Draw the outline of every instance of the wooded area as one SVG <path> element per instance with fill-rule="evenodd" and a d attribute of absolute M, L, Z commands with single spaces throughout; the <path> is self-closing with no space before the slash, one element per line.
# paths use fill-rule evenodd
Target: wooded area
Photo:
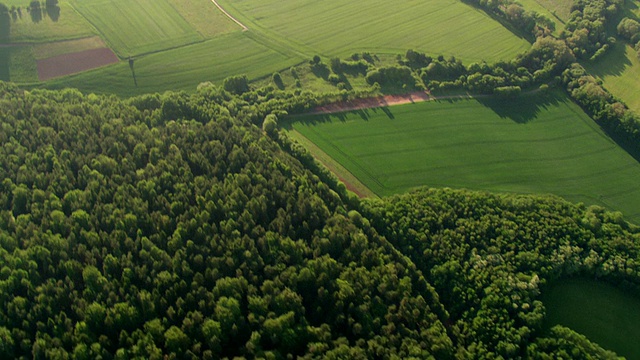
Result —
<path fill-rule="evenodd" d="M 537 299 L 547 280 L 578 274 L 599 278 L 635 291 L 638 284 L 638 228 L 625 222 L 619 213 L 572 205 L 556 198 L 496 195 L 465 191 L 425 190 L 384 200 L 359 201 L 317 164 L 303 148 L 271 130 L 269 137 L 257 126 L 265 114 L 293 111 L 324 100 L 310 95 L 263 90 L 234 95 L 216 86 L 202 86 L 196 94 L 171 93 L 121 100 L 111 96 L 84 95 L 74 90 L 28 92 L 0 83 L 1 188 L 0 193 L 0 355 L 4 358 L 223 358 L 243 357 L 286 358 L 430 358 L 587 356 L 610 354 L 565 327 L 542 333 L 543 305 Z"/>

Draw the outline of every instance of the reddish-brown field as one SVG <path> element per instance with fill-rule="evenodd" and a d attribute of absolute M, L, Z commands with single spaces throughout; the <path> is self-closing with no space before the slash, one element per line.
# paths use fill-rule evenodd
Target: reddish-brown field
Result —
<path fill-rule="evenodd" d="M 41 81 L 81 72 L 99 67 L 118 62 L 119 60 L 115 53 L 110 48 L 99 48 L 61 55 L 48 58 L 37 61 L 38 76 Z"/>

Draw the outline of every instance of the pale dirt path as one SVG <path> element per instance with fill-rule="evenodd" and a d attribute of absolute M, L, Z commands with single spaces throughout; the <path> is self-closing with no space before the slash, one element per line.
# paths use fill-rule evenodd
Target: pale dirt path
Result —
<path fill-rule="evenodd" d="M 220 6 L 216 0 L 211 0 L 214 5 L 230 19 L 240 26 L 243 30 L 243 31 L 247 31 L 248 29 L 248 27 L 243 24 L 238 20 L 232 16 L 225 10 Z"/>

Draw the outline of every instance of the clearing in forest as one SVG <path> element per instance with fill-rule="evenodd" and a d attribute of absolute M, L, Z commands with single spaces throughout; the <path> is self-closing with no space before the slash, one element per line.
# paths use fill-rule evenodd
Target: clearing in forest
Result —
<path fill-rule="evenodd" d="M 640 358 L 640 305 L 640 299 L 609 284 L 589 279 L 559 279 L 543 291 L 542 299 L 547 311 L 545 326 L 549 328 L 559 324 L 586 336 L 591 340 L 606 349 L 615 351 L 619 356 L 624 356 L 628 359 L 636 359 Z"/>
<path fill-rule="evenodd" d="M 489 98 L 444 100 L 326 115 L 311 115 L 293 118 L 287 128 L 304 136 L 351 173 L 362 183 L 377 195 L 382 196 L 400 193 L 421 185 L 522 193 L 549 193 L 561 196 L 571 201 L 600 205 L 623 212 L 627 219 L 640 222 L 640 214 L 636 205 L 640 203 L 640 190 L 637 186 L 637 180 L 640 176 L 640 164 L 606 136 L 588 116 L 562 93 L 554 92 L 550 94 L 525 95 L 515 100 L 505 101 Z"/>

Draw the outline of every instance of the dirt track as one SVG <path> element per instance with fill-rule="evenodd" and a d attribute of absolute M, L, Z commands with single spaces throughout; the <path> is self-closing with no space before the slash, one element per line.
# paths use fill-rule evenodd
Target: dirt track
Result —
<path fill-rule="evenodd" d="M 247 31 L 248 29 L 248 27 L 243 24 L 238 20 L 232 16 L 219 5 L 216 0 L 211 0 L 214 5 L 230 19 L 240 26 L 243 30 L 243 31 Z"/>

